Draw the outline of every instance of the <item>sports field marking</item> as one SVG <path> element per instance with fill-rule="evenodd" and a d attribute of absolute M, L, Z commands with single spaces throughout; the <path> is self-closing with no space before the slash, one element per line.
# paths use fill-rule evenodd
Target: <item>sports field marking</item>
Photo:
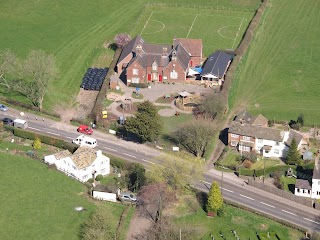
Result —
<path fill-rule="evenodd" d="M 236 26 L 234 25 L 229 25 L 221 27 L 218 31 L 218 33 L 222 38 L 234 40 L 234 38 L 229 38 L 221 34 L 221 33 L 219 32 L 225 28 L 233 26 Z"/>
<path fill-rule="evenodd" d="M 244 17 L 243 17 L 241 22 L 237 33 L 236 32 L 236 36 L 233 42 L 232 49 L 234 49 L 234 46 L 237 38 L 241 29 L 244 19 Z"/>
<path fill-rule="evenodd" d="M 148 34 L 152 34 L 160 32 L 165 28 L 165 24 L 163 22 L 156 20 L 150 19 L 152 20 L 148 20 L 150 21 L 157 22 L 161 24 L 162 24 L 162 28 L 159 30 L 152 32 L 143 33 L 144 35 Z M 141 33 L 142 35 L 142 32 Z"/>
<path fill-rule="evenodd" d="M 141 32 L 141 34 L 142 34 L 150 19 L 153 13 L 153 10 L 150 15 L 143 28 Z"/>
<path fill-rule="evenodd" d="M 194 19 L 194 21 L 193 21 L 191 26 L 186 37 L 187 39 L 191 31 L 196 20 L 198 16 L 198 14 L 197 14 Z"/>

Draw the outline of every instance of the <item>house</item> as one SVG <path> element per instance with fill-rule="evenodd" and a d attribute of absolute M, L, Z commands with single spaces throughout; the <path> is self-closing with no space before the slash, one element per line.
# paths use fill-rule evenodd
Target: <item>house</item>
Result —
<path fill-rule="evenodd" d="M 56 154 L 45 156 L 44 159 L 45 162 L 50 165 L 55 165 L 57 169 L 74 178 L 82 182 L 85 182 L 91 178 L 93 178 L 97 175 L 101 174 L 102 175 L 106 175 L 110 173 L 110 158 L 103 155 L 101 150 L 97 151 L 89 147 L 80 147 L 72 154 L 67 150 L 56 153 Z"/>
<path fill-rule="evenodd" d="M 202 70 L 200 75 L 201 77 L 202 82 L 210 83 L 213 85 L 222 85 L 223 80 L 224 82 L 224 77 L 229 66 L 231 62 L 233 56 L 224 52 L 224 51 L 219 50 L 209 55 L 209 56 L 205 62 Z"/>
<path fill-rule="evenodd" d="M 269 127 L 268 126 L 268 119 L 266 118 L 261 114 L 257 115 L 259 116 L 254 116 L 245 110 L 243 111 L 242 111 L 238 114 L 237 115 L 234 119 L 234 121 L 241 123 L 244 123 L 249 124 L 255 126 Z"/>
<path fill-rule="evenodd" d="M 296 196 L 309 197 L 311 196 L 311 189 L 312 189 L 308 180 L 300 179 L 296 179 L 295 190 L 295 194 Z"/>
<path fill-rule="evenodd" d="M 128 85 L 132 83 L 141 83 L 145 84 L 152 81 L 157 82 L 186 82 L 188 71 L 191 65 L 199 62 L 202 57 L 202 40 L 198 39 L 175 39 L 173 45 L 163 44 L 151 44 L 147 43 L 138 35 L 125 46 L 122 51 L 117 64 L 116 69 L 122 80 Z"/>

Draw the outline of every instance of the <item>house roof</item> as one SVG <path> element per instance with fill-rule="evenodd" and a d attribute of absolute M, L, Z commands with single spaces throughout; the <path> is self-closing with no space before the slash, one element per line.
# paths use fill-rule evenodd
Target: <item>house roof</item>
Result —
<path fill-rule="evenodd" d="M 311 186 L 308 180 L 300 179 L 296 179 L 296 181 L 295 188 L 302 189 L 304 189 L 311 190 Z"/>
<path fill-rule="evenodd" d="M 267 125 L 268 123 L 268 119 L 261 114 L 259 114 L 259 115 L 255 117 L 251 120 L 251 124 L 256 126 L 260 126 Z"/>
<path fill-rule="evenodd" d="M 59 152 L 58 152 L 53 155 L 56 159 L 57 160 L 59 160 L 63 158 L 68 157 L 72 155 L 70 151 L 68 150 L 64 150 Z"/>
<path fill-rule="evenodd" d="M 312 160 L 313 158 L 313 153 L 309 151 L 305 151 L 307 152 L 304 152 L 303 156 L 303 160 Z"/>
<path fill-rule="evenodd" d="M 201 76 L 204 76 L 210 74 L 214 75 L 217 77 L 222 78 L 228 66 L 228 65 L 232 58 L 232 55 L 230 55 L 220 50 L 219 50 L 214 53 L 210 55 L 209 56 L 204 64 L 203 69 L 201 73 Z"/>
<path fill-rule="evenodd" d="M 254 117 L 254 116 L 245 110 L 244 110 L 240 112 L 236 115 L 236 116 L 234 120 L 234 121 L 241 122 L 239 123 L 243 122 L 250 123 Z"/>
<path fill-rule="evenodd" d="M 290 129 L 288 138 L 285 143 L 286 143 L 286 145 L 290 146 L 293 139 L 293 137 L 296 141 L 296 142 L 298 146 L 299 144 L 303 138 L 303 135 L 296 131 L 292 129 Z"/>
<path fill-rule="evenodd" d="M 93 189 L 95 191 L 103 192 L 112 193 L 116 193 L 116 189 L 117 190 L 115 187 L 102 185 L 98 184 L 100 185 L 96 185 Z"/>
<path fill-rule="evenodd" d="M 246 124 L 242 124 L 238 122 L 234 121 L 233 121 L 230 126 L 228 132 L 244 136 L 248 136 L 257 138 L 262 139 L 271 140 L 280 142 L 283 140 L 284 134 L 281 130 L 266 127 L 254 126 Z"/>
<path fill-rule="evenodd" d="M 316 159 L 315 162 L 314 170 L 313 171 L 313 175 L 312 179 L 320 179 L 320 168 L 319 159 Z"/>
<path fill-rule="evenodd" d="M 89 166 L 96 160 L 97 156 L 96 151 L 93 149 L 89 147 L 81 146 L 83 147 L 80 147 L 75 151 L 71 157 L 70 157 L 78 169 L 80 169 L 85 168 Z"/>
<path fill-rule="evenodd" d="M 171 54 L 170 55 L 172 59 L 172 55 L 173 51 L 176 51 L 177 59 L 180 63 L 183 68 L 186 69 L 188 68 L 190 57 L 189 53 L 186 50 L 181 44 L 179 44 L 175 46 L 171 52 Z"/>
<path fill-rule="evenodd" d="M 151 67 L 154 62 L 156 62 L 158 66 L 162 67 L 166 66 L 169 62 L 169 58 L 167 57 L 162 57 L 161 55 L 157 54 L 141 54 L 143 55 L 138 55 L 133 61 L 134 63 L 134 60 L 137 60 L 140 64 L 142 66 L 145 68 L 147 67 Z M 132 63 L 131 61 L 129 65 L 133 64 Z"/>
<path fill-rule="evenodd" d="M 135 49 L 138 44 L 143 44 L 144 42 L 144 40 L 140 37 L 142 36 L 138 35 L 136 37 L 131 40 L 128 44 L 123 47 L 121 54 L 119 58 L 118 62 L 122 61 L 125 57 L 129 55 L 130 53 L 135 52 Z"/>
<path fill-rule="evenodd" d="M 178 38 L 173 40 L 173 46 L 175 46 L 179 44 L 180 43 L 186 50 L 191 56 L 197 56 L 202 57 L 202 39 L 194 39 L 182 38 Z"/>
<path fill-rule="evenodd" d="M 172 49 L 172 46 L 167 44 L 153 44 L 145 43 L 142 45 L 145 53 L 152 54 L 156 54 L 160 55 L 164 54 L 165 55 L 169 55 L 169 53 Z M 165 48 L 166 50 L 166 51 L 164 50 Z"/>

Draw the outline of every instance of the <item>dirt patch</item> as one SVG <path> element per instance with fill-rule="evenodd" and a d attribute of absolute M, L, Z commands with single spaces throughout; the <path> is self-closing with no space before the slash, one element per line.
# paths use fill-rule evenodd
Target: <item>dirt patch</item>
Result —
<path fill-rule="evenodd" d="M 127 114 L 132 114 L 137 111 L 137 107 L 136 105 L 132 105 L 131 108 L 128 107 L 123 111 L 122 107 L 120 105 L 115 109 L 119 112 L 123 112 Z"/>
<path fill-rule="evenodd" d="M 158 112 L 159 115 L 165 117 L 170 117 L 175 115 L 176 111 L 174 109 L 168 108 L 164 108 L 166 109 L 160 109 Z"/>
<path fill-rule="evenodd" d="M 120 101 L 122 97 L 122 95 L 112 92 L 108 92 L 110 93 L 107 93 L 107 99 L 109 100 L 116 101 Z"/>
<path fill-rule="evenodd" d="M 260 229 L 265 231 L 266 229 L 267 231 L 268 227 L 266 224 L 261 224 L 260 227 Z"/>

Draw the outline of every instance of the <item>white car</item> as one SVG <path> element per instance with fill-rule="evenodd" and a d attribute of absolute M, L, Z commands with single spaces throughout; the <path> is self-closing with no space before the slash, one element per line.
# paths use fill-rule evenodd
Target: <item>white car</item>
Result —
<path fill-rule="evenodd" d="M 0 104 L 0 111 L 4 111 L 4 112 L 8 111 L 8 107 L 2 104 Z"/>

